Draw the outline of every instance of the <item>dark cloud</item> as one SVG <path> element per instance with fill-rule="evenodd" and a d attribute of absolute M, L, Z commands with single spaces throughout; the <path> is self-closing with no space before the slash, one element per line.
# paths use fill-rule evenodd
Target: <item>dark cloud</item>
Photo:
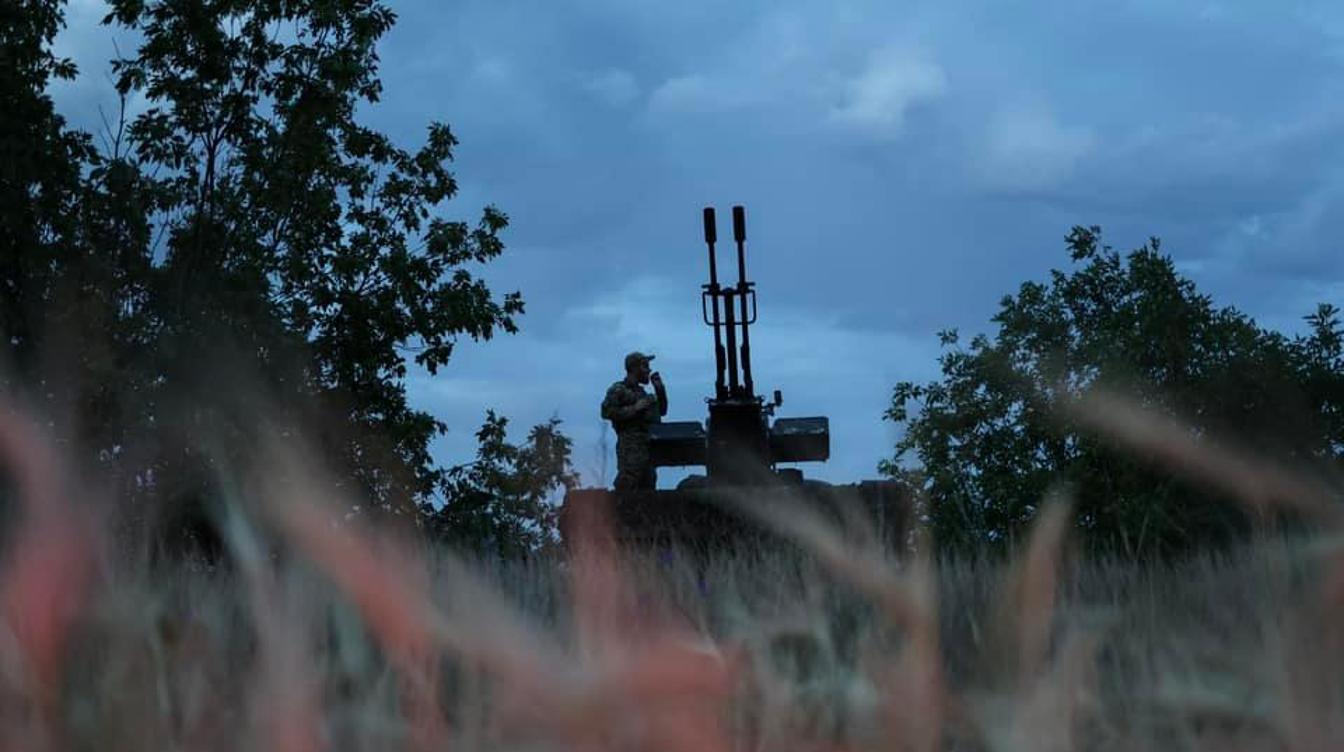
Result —
<path fill-rule="evenodd" d="M 499 289 L 521 289 L 529 302 L 522 335 L 481 346 L 465 344 L 445 376 L 413 382 L 417 402 L 446 416 L 456 429 L 439 451 L 447 462 L 461 459 L 484 409 L 495 407 L 525 426 L 557 412 L 579 436 L 580 459 L 600 441 L 595 405 L 626 348 L 659 349 L 680 418 L 696 417 L 709 384 L 708 334 L 698 323 L 698 290 L 706 267 L 699 237 L 699 207 L 748 205 L 752 273 L 762 287 L 758 379 L 790 394 L 787 411 L 830 414 L 840 458 L 825 473 L 836 478 L 867 474 L 890 449 L 891 434 L 879 418 L 895 380 L 933 376 L 937 329 L 985 330 L 1001 295 L 1068 263 L 1062 239 L 1073 224 L 1101 224 L 1116 247 L 1132 247 L 1157 234 L 1187 273 L 1222 304 L 1234 304 L 1275 325 L 1296 326 L 1318 298 L 1339 295 L 1344 263 L 1333 243 L 1341 234 L 1344 16 L 1333 4 L 1134 2 L 827 2 L 657 3 L 644 0 L 582 0 L 551 4 L 492 0 L 442 2 L 398 2 L 399 23 L 383 45 L 385 100 L 365 113 L 370 122 L 413 144 L 429 120 L 447 120 L 461 139 L 456 168 L 463 192 L 444 211 L 468 218 L 489 202 L 511 214 L 507 257 L 483 271 Z M 87 28 L 98 3 L 81 0 L 65 40 L 109 56 L 108 32 Z M 62 94 L 62 104 L 86 119 L 100 87 L 82 82 Z M 87 76 L 99 76 L 99 66 L 81 58 Z"/>

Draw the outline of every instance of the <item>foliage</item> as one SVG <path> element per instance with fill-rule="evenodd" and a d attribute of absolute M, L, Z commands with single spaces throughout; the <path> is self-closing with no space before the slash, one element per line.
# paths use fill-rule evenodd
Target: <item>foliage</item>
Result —
<path fill-rule="evenodd" d="M 474 227 L 433 216 L 434 208 L 454 195 L 458 186 L 446 167 L 457 141 L 444 123 L 431 123 L 426 143 L 415 153 L 401 149 L 382 133 L 358 124 L 355 110 L 379 97 L 376 43 L 396 19 L 388 7 L 366 0 L 159 2 L 113 0 L 107 19 L 144 34 L 138 56 L 114 62 L 120 92 L 141 94 L 150 105 L 130 126 L 129 136 L 141 165 L 158 171 L 156 223 L 167 239 L 154 276 L 158 371 L 171 383 L 191 383 L 242 357 L 281 394 L 282 407 L 343 414 L 328 443 L 360 489 L 389 506 L 403 507 L 435 491 L 446 479 L 428 458 L 429 441 L 446 426 L 406 403 L 407 348 L 415 350 L 411 360 L 433 373 L 448 362 L 457 336 L 489 339 L 496 330 L 512 331 L 524 305 L 516 292 L 498 300 L 466 267 L 499 256 L 506 215 L 488 206 Z"/>
<path fill-rule="evenodd" d="M 0 12 L 0 280 L 4 294 L 0 301 L 0 324 L 7 336 L 9 366 L 22 371 L 32 367 L 37 351 L 35 344 L 44 332 L 44 313 L 57 295 L 58 279 L 71 268 L 73 257 L 62 252 L 77 235 L 74 220 L 81 189 L 81 165 L 93 154 L 88 137 L 66 130 L 64 118 L 57 114 L 46 90 L 52 79 L 72 79 L 76 72 L 70 60 L 55 58 L 48 49 L 63 21 L 62 4 L 53 0 L 39 0 L 6 5 Z"/>
<path fill-rule="evenodd" d="M 178 508 L 208 503 L 223 466 L 247 461 L 260 421 L 282 431 L 315 430 L 342 480 L 382 509 L 413 513 L 434 497 L 460 493 L 463 480 L 432 461 L 428 446 L 446 424 L 407 403 L 405 379 L 412 364 L 434 374 L 449 362 L 456 341 L 514 332 L 524 308 L 519 292 L 496 296 L 474 270 L 502 254 L 507 217 L 491 205 L 472 223 L 443 218 L 437 210 L 458 191 L 449 167 L 457 141 L 445 123 L 429 123 L 423 145 L 408 151 L 356 116 L 380 97 L 377 44 L 396 19 L 390 8 L 370 0 L 112 0 L 105 22 L 131 30 L 141 41 L 135 54 L 112 62 L 121 102 L 142 102 L 144 111 L 107 128 L 106 149 L 95 149 L 89 136 L 68 129 L 46 93 L 49 80 L 74 76 L 74 66 L 48 51 L 63 18 L 61 0 L 24 0 L 0 13 L 0 309 L 10 393 L 23 391 L 43 401 L 59 438 L 99 459 L 126 498 Z M 556 448 L 567 441 L 551 423 L 536 430 Z M 568 458 L 548 449 L 545 461 Z M 483 451 L 502 451 L 502 437 Z"/>
<path fill-rule="evenodd" d="M 134 366 L 146 340 L 145 311 L 149 238 L 144 179 L 121 155 L 120 140 L 113 140 L 107 153 L 96 150 L 89 135 L 69 129 L 46 91 L 53 81 L 73 78 L 77 72 L 71 61 L 54 57 L 49 48 L 64 19 L 60 0 L 23 0 L 0 9 L 0 323 L 4 394 L 23 397 L 50 415 L 53 434 L 65 444 L 95 447 L 95 456 L 107 461 L 127 445 L 125 429 L 134 422 L 135 405 L 144 405 L 145 375 Z"/>
<path fill-rule="evenodd" d="M 1291 338 L 1262 328 L 1234 308 L 1218 308 L 1175 268 L 1156 238 L 1125 256 L 1102 244 L 1100 228 L 1075 227 L 1066 240 L 1076 268 L 1070 273 L 1053 269 L 1048 283 L 1028 282 L 1001 301 L 995 337 L 975 336 L 965 348 L 955 330 L 942 332 L 941 379 L 926 384 L 898 383 L 886 417 L 905 428 L 892 458 L 882 464 L 883 472 L 913 484 L 925 494 L 935 535 L 946 545 L 965 549 L 1013 539 L 1033 517 L 1042 498 L 1057 483 L 1071 484 L 1079 501 L 1080 523 L 1093 547 L 1138 555 L 1175 553 L 1193 545 L 1224 543 L 1246 532 L 1248 520 L 1214 495 L 1181 482 L 1079 428 L 1060 408 L 1062 402 L 1098 388 L 1126 391 L 1144 405 L 1182 420 L 1197 436 L 1234 434 L 1251 449 L 1300 462 L 1334 461 L 1344 455 L 1344 377 L 1339 310 L 1324 304 L 1308 319 L 1310 335 Z"/>
<path fill-rule="evenodd" d="M 560 419 L 554 418 L 532 429 L 522 446 L 507 442 L 507 419 L 489 411 L 477 436 L 478 448 L 475 462 L 453 467 L 447 473 L 446 505 L 436 507 L 427 504 L 424 508 L 430 533 L 436 538 L 462 547 L 475 548 L 509 556 L 542 549 L 555 543 L 556 509 L 551 502 L 554 494 L 577 487 L 578 479 L 570 464 L 572 441 L 559 430 Z"/>

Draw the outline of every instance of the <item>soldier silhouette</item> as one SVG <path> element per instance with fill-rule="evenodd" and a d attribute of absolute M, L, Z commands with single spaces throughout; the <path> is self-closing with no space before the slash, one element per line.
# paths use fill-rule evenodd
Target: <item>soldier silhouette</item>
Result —
<path fill-rule="evenodd" d="M 668 402 L 664 386 L 659 374 L 650 370 L 650 362 L 655 356 L 639 352 L 631 352 L 624 358 L 625 377 L 610 386 L 601 405 L 601 414 L 604 419 L 611 421 L 617 437 L 616 449 L 618 473 L 614 484 L 616 492 L 623 493 L 655 490 L 656 474 L 650 458 L 650 426 L 659 422 L 667 412 Z M 650 395 L 642 386 L 650 382 L 656 394 Z"/>

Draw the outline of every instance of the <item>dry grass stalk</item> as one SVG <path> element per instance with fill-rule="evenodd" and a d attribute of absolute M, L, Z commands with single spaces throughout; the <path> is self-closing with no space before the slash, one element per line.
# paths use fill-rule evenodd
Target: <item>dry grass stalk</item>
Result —
<path fill-rule="evenodd" d="M 569 555 L 528 577 L 553 577 L 556 609 L 549 622 L 511 602 L 476 563 L 429 551 L 389 532 L 343 521 L 332 511 L 348 504 L 301 455 L 274 446 L 227 525 L 233 574 L 160 576 L 96 556 L 100 542 L 41 433 L 12 410 L 0 416 L 0 453 L 18 481 L 23 512 L 0 571 L 0 741 L 12 749 L 109 749 L 438 750 L 665 750 L 672 752 L 935 750 L 1250 749 L 1325 750 L 1344 737 L 1344 643 L 1338 636 L 1344 609 L 1344 553 L 1330 538 L 1262 567 L 1257 553 L 1200 569 L 1208 583 L 1122 569 L 1127 594 L 1104 597 L 1113 628 L 1080 627 L 1085 604 L 1065 585 L 1102 582 L 1066 556 L 1071 506 L 1062 495 L 1045 503 L 1026 546 L 1007 568 L 977 568 L 967 582 L 989 595 L 968 622 L 989 624 L 985 642 L 955 636 L 961 614 L 939 601 L 940 588 L 956 573 L 935 568 L 927 540 L 902 559 L 870 533 L 857 535 L 784 496 L 768 512 L 741 503 L 742 511 L 802 548 L 828 579 L 769 554 L 722 568 L 719 580 L 688 586 L 697 570 L 672 568 L 617 547 L 605 509 L 590 508 Z M 1114 401 L 1088 403 L 1092 424 L 1138 451 L 1226 489 L 1258 480 L 1237 496 L 1255 510 L 1278 504 L 1333 520 L 1328 490 L 1210 442 L 1189 440 L 1179 428 Z M 1256 602 L 1257 620 L 1220 614 L 1240 591 L 1213 587 L 1220 578 L 1258 578 L 1246 584 L 1276 595 Z M 1160 655 L 1183 654 L 1199 684 L 1182 685 Z M 794 674 L 780 669 L 772 649 L 805 661 Z M 832 579 L 868 605 L 847 607 Z M 1228 688 L 1247 681 L 1259 699 L 1243 699 L 1219 682 Z M 1184 602 L 1163 597 L 1158 584 L 1185 589 Z M 947 669 L 951 659 L 975 669 L 958 679 Z M 776 593 L 755 604 L 751 587 Z"/>

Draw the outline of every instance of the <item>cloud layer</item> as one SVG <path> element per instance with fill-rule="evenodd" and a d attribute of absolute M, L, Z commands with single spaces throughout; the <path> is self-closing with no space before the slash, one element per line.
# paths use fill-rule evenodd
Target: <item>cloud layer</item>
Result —
<path fill-rule="evenodd" d="M 1115 246 L 1133 246 L 1155 234 L 1203 289 L 1273 325 L 1294 327 L 1318 299 L 1339 299 L 1344 257 L 1337 248 L 1344 200 L 1344 12 L 1331 3 L 1112 2 L 965 3 L 792 0 L 732 3 L 587 0 L 551 5 L 502 0 L 397 3 L 400 22 L 383 45 L 385 100 L 364 116 L 411 144 L 431 119 L 448 120 L 462 140 L 456 169 L 463 191 L 444 211 L 464 217 L 493 202 L 512 216 L 507 257 L 485 272 L 500 289 L 522 289 L 529 303 L 522 336 L 464 348 L 443 376 L 412 382 L 418 403 L 448 417 L 455 433 L 438 450 L 445 462 L 462 461 L 478 418 L 491 406 L 525 425 L 557 412 L 577 435 L 580 465 L 600 435 L 595 406 L 626 349 L 653 348 L 673 388 L 677 417 L 693 417 L 708 386 L 708 334 L 698 324 L 697 296 L 705 265 L 699 234 L 699 207 L 748 205 L 753 273 L 763 290 L 757 372 L 763 386 L 784 388 L 791 410 L 831 415 L 837 451 L 832 477 L 866 476 L 891 447 L 890 428 L 878 421 L 894 381 L 934 374 L 934 331 L 951 326 L 983 332 L 1000 296 L 1069 262 L 1061 240 L 1072 224 L 1102 224 Z M 82 64 L 85 77 L 57 93 L 72 119 L 93 128 L 96 105 L 109 103 L 101 61 L 111 55 L 111 32 L 94 27 L 101 3 L 77 0 L 61 45 Z"/>

